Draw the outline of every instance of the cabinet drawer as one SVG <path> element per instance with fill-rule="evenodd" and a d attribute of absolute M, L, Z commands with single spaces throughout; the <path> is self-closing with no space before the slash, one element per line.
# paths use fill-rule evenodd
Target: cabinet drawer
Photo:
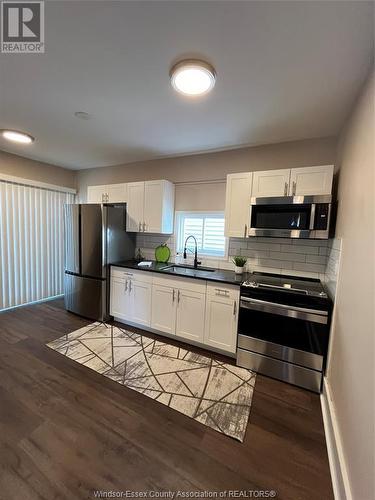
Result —
<path fill-rule="evenodd" d="M 229 298 L 235 300 L 239 300 L 239 286 L 233 285 L 221 284 L 220 282 L 216 283 L 209 282 L 207 285 L 207 294 L 216 296 L 220 297 Z"/>
<path fill-rule="evenodd" d="M 171 287 L 176 288 L 183 290 L 188 290 L 202 293 L 206 293 L 206 281 L 198 279 L 190 278 L 183 278 L 172 276 L 163 276 L 155 273 L 154 276 L 153 283 L 159 285 Z"/>
<path fill-rule="evenodd" d="M 111 270 L 111 276 L 112 278 L 133 279 L 136 281 L 146 283 L 152 283 L 153 273 L 151 272 L 135 271 L 131 269 L 126 268 L 112 267 Z"/>

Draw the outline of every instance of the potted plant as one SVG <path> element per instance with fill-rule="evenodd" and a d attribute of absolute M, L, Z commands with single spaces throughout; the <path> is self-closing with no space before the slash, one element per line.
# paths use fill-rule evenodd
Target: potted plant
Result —
<path fill-rule="evenodd" d="M 242 256 L 236 256 L 232 258 L 232 262 L 235 264 L 235 273 L 238 274 L 242 274 L 244 270 L 244 267 L 247 261 L 247 258 Z"/>

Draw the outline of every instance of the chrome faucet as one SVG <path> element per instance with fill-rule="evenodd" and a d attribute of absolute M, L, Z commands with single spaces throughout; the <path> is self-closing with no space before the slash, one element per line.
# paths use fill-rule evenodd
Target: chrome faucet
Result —
<path fill-rule="evenodd" d="M 194 238 L 193 239 L 195 243 L 194 262 L 194 269 L 197 269 L 201 262 L 198 261 L 197 242 L 196 238 L 192 235 L 189 235 L 186 239 L 184 245 L 184 247 L 183 256 L 185 260 L 187 257 L 187 250 L 188 250 L 193 253 L 193 251 L 187 248 L 186 244 L 190 238 Z"/>

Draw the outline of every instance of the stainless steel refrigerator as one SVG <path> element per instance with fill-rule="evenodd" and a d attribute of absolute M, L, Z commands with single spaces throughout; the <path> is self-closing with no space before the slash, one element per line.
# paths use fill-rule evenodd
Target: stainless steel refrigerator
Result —
<path fill-rule="evenodd" d="M 65 249 L 65 269 L 64 280 L 65 308 L 69 311 L 91 319 L 103 321 L 109 317 L 109 264 L 116 262 L 133 258 L 135 247 L 134 234 L 126 233 L 126 205 L 80 204 L 65 204 L 64 209 Z"/>

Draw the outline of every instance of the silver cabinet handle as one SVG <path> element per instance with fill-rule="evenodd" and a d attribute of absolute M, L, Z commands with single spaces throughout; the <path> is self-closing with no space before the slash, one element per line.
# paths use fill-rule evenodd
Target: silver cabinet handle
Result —
<path fill-rule="evenodd" d="M 142 225 L 140 221 L 139 224 L 139 232 L 142 232 Z"/>
<path fill-rule="evenodd" d="M 104 202 L 104 193 L 102 193 L 102 202 Z"/>
<path fill-rule="evenodd" d="M 237 303 L 238 302 L 234 301 L 233 314 L 235 316 L 236 316 L 237 308 Z"/>
<path fill-rule="evenodd" d="M 106 201 L 109 202 L 109 195 L 110 194 L 106 193 Z"/>
<path fill-rule="evenodd" d="M 143 222 L 143 232 L 147 231 L 146 230 L 146 224 L 147 223 Z"/>
<path fill-rule="evenodd" d="M 285 197 L 288 193 L 288 184 L 289 183 L 285 182 L 284 193 Z"/>
<path fill-rule="evenodd" d="M 216 288 L 215 287 L 216 295 L 220 296 L 224 296 L 228 297 L 229 296 L 229 292 L 230 291 L 226 290 Z"/>
<path fill-rule="evenodd" d="M 133 281 L 129 280 L 129 293 L 131 293 L 132 289 L 132 282 Z"/>
<path fill-rule="evenodd" d="M 293 187 L 292 191 L 293 197 L 296 193 L 296 183 L 297 182 L 293 181 Z"/>
<path fill-rule="evenodd" d="M 177 302 L 179 305 L 180 301 L 180 290 L 178 290 L 177 298 Z"/>
<path fill-rule="evenodd" d="M 128 280 L 126 280 L 125 283 L 125 292 L 127 292 L 128 286 Z"/>
<path fill-rule="evenodd" d="M 247 233 L 247 224 L 245 224 L 244 229 L 244 236 L 246 239 Z"/>
<path fill-rule="evenodd" d="M 173 289 L 172 300 L 173 304 L 175 300 L 175 289 Z"/>

